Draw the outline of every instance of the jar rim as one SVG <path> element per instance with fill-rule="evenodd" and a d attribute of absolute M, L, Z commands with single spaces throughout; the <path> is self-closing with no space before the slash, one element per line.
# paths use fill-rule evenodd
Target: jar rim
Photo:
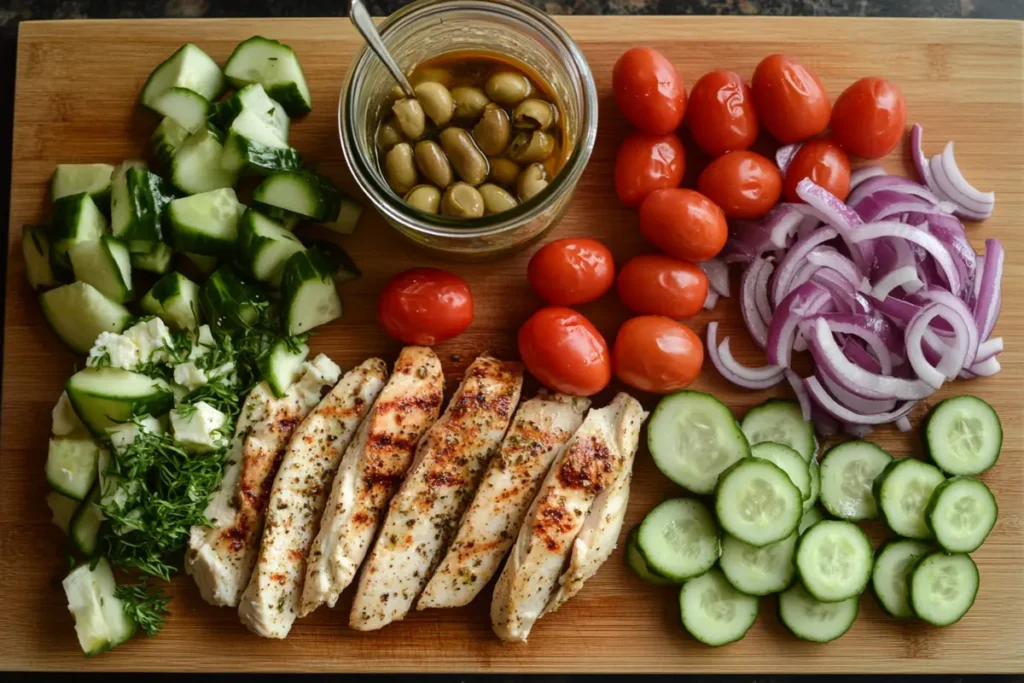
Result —
<path fill-rule="evenodd" d="M 425 14 L 440 13 L 450 10 L 475 10 L 488 11 L 530 23 L 532 28 L 542 31 L 546 39 L 556 44 L 570 56 L 568 71 L 579 83 L 582 96 L 578 141 L 564 166 L 540 193 L 506 212 L 474 219 L 453 219 L 415 209 L 400 199 L 383 183 L 369 166 L 372 162 L 359 153 L 352 118 L 355 110 L 353 81 L 368 60 L 376 58 L 365 44 L 352 60 L 343 85 L 338 107 L 338 126 L 343 155 L 358 186 L 387 218 L 416 233 L 434 237 L 471 239 L 492 236 L 513 230 L 541 215 L 560 199 L 564 187 L 573 187 L 579 179 L 591 155 L 596 140 L 598 112 L 597 93 L 591 70 L 580 49 L 564 29 L 545 13 L 529 5 L 513 0 L 418 0 L 395 12 L 377 26 L 382 37 L 405 22 Z"/>

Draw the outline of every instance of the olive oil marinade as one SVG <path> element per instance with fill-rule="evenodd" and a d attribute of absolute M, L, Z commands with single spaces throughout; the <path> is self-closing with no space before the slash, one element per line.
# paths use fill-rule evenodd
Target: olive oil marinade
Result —
<path fill-rule="evenodd" d="M 473 218 L 505 212 L 542 191 L 562 168 L 571 151 L 564 132 L 564 116 L 551 88 L 534 71 L 497 55 L 457 51 L 420 63 L 409 76 L 417 98 L 405 98 L 396 87 L 391 106 L 385 106 L 376 132 L 377 160 L 390 187 L 414 208 L 452 218 Z"/>

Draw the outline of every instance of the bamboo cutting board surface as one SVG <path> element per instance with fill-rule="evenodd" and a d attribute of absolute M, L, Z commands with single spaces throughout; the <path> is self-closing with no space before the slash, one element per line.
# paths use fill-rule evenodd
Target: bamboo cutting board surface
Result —
<path fill-rule="evenodd" d="M 586 54 L 600 89 L 601 120 L 597 146 L 569 212 L 551 236 L 586 235 L 603 239 L 620 262 L 648 248 L 638 234 L 635 212 L 619 206 L 611 189 L 615 151 L 627 128 L 610 94 L 611 67 L 625 48 L 651 44 L 673 60 L 688 88 L 708 70 L 728 67 L 749 78 L 759 59 L 775 51 L 795 55 L 820 75 L 833 99 L 857 77 L 881 74 L 897 82 L 906 95 L 910 122 L 922 122 L 929 155 L 954 138 L 961 168 L 973 183 L 998 195 L 994 217 L 967 230 L 977 249 L 987 237 L 999 237 L 1007 249 L 1004 306 L 996 332 L 1007 340 L 1002 373 L 995 378 L 956 383 L 926 403 L 955 393 L 976 393 L 995 405 L 1006 433 L 1001 460 L 985 477 L 1000 503 L 1000 522 L 975 557 L 982 577 L 976 605 L 960 623 L 942 630 L 886 617 L 869 594 L 861 598 L 861 616 L 848 634 L 828 646 L 802 642 L 788 635 L 776 619 L 774 597 L 762 599 L 760 619 L 744 640 L 720 650 L 699 645 L 681 629 L 674 590 L 644 585 L 624 565 L 621 547 L 584 590 L 559 612 L 540 621 L 527 645 L 503 646 L 491 633 L 487 611 L 490 589 L 468 609 L 421 612 L 371 635 L 346 629 L 348 602 L 298 622 L 287 641 L 262 641 L 242 628 L 234 611 L 203 604 L 191 580 L 181 575 L 171 586 L 173 615 L 156 639 L 137 638 L 113 652 L 87 661 L 80 655 L 58 580 L 66 570 L 59 531 L 49 523 L 43 469 L 52 407 L 77 360 L 48 329 L 25 278 L 20 252 L 20 226 L 48 219 L 47 182 L 57 162 L 116 162 L 145 155 L 156 117 L 136 107 L 137 94 L 150 70 L 179 44 L 193 41 L 222 63 L 237 42 L 256 33 L 282 40 L 297 49 L 314 95 L 314 112 L 292 126 L 292 143 L 323 171 L 351 188 L 338 147 L 335 109 L 345 69 L 361 43 L 346 19 L 54 22 L 22 24 L 18 54 L 0 455 L 0 669 L 187 670 L 630 672 L 984 672 L 1024 670 L 1024 400 L 1024 172 L 1024 91 L 1021 23 L 926 20 L 612 17 L 561 19 Z M 388 277 L 415 264 L 448 267 L 470 281 L 476 300 L 476 319 L 466 334 L 438 348 L 451 389 L 472 357 L 485 349 L 513 358 L 516 327 L 540 304 L 524 280 L 529 251 L 490 265 L 445 265 L 414 250 L 368 211 L 356 234 L 344 241 L 365 275 L 342 289 L 347 311 L 343 320 L 318 331 L 313 346 L 346 367 L 376 354 L 392 362 L 400 347 L 374 324 L 375 296 Z M 660 500 L 681 492 L 656 471 L 643 447 L 638 455 L 627 528 Z M 694 388 L 715 393 L 739 414 L 774 393 L 731 389 L 708 364 Z M 610 341 L 626 313 L 613 294 L 583 308 Z M 702 335 L 708 320 L 721 320 L 724 332 L 746 338 L 734 298 L 690 323 Z M 870 437 L 898 456 L 918 453 L 917 439 L 885 428 Z M 910 172 L 903 146 L 883 162 L 892 173 Z M 742 360 L 759 362 L 744 342 Z M 928 408 L 922 405 L 913 414 L 915 426 Z M 876 541 L 884 535 L 878 525 L 870 526 Z"/>

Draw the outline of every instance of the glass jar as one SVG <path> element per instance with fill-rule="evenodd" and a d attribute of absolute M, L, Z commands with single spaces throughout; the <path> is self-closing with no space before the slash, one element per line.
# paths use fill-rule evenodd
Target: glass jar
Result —
<path fill-rule="evenodd" d="M 339 132 L 344 156 L 355 180 L 375 207 L 396 230 L 432 253 L 454 260 L 487 260 L 522 248 L 548 230 L 563 216 L 594 146 L 598 122 L 598 107 L 595 83 L 585 58 L 566 32 L 543 12 L 514 0 L 419 0 L 393 14 L 377 27 L 388 49 L 405 72 L 426 59 L 457 51 L 496 53 L 528 65 L 550 85 L 565 116 L 564 138 L 573 151 L 560 171 L 540 193 L 511 210 L 493 216 L 457 220 L 422 212 L 408 205 L 390 189 L 376 161 L 374 132 L 395 84 L 383 64 L 365 47 L 355 56 L 348 71 L 339 104 Z"/>

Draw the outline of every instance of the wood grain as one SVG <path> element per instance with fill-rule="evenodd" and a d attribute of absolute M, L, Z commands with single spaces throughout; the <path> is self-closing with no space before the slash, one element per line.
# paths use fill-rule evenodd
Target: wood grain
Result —
<path fill-rule="evenodd" d="M 1022 431 L 1024 420 L 1024 262 L 1024 137 L 1021 23 L 920 20 L 618 17 L 561 19 L 586 54 L 600 88 L 601 128 L 596 149 L 571 208 L 552 236 L 589 235 L 606 241 L 619 262 L 649 248 L 638 235 L 635 212 L 620 207 L 610 190 L 615 151 L 627 128 L 610 98 L 610 69 L 621 51 L 637 43 L 653 45 L 671 57 L 688 85 L 712 68 L 732 68 L 748 79 L 760 57 L 780 50 L 798 57 L 819 74 L 833 98 L 855 78 L 886 74 L 905 91 L 911 121 L 922 122 L 929 153 L 955 138 L 960 165 L 974 184 L 997 193 L 996 215 L 967 229 L 976 248 L 988 237 L 999 237 L 1007 248 L 1004 307 L 996 332 L 1007 340 L 1000 376 L 947 387 L 930 402 L 959 391 L 976 393 L 995 405 L 1006 427 L 1002 459 L 985 478 L 1000 503 L 1000 519 L 988 542 L 975 555 L 983 579 L 975 607 L 959 624 L 942 630 L 886 618 L 869 595 L 862 598 L 860 617 L 848 635 L 829 645 L 806 644 L 787 635 L 775 617 L 775 598 L 763 599 L 759 621 L 744 640 L 719 651 L 699 645 L 681 630 L 673 591 L 644 585 L 627 571 L 620 550 L 578 596 L 555 615 L 542 619 L 527 646 L 502 646 L 490 632 L 486 596 L 467 609 L 422 612 L 372 635 L 347 630 L 346 604 L 299 622 L 286 641 L 260 641 L 241 626 L 234 611 L 206 606 L 185 576 L 173 582 L 173 615 L 159 638 L 137 638 L 114 652 L 88 661 L 80 656 L 58 581 L 65 568 L 58 531 L 49 524 L 42 473 L 51 408 L 76 360 L 47 328 L 25 278 L 20 253 L 20 225 L 47 220 L 47 181 L 57 162 L 112 162 L 144 155 L 156 118 L 135 106 L 137 93 L 152 67 L 179 44 L 191 40 L 222 61 L 238 41 L 258 32 L 292 44 L 300 55 L 314 96 L 314 113 L 292 127 L 293 143 L 342 184 L 349 184 L 337 143 L 335 106 L 347 64 L 360 43 L 345 19 L 55 22 L 22 24 L 18 56 L 0 460 L 0 669 L 193 670 L 628 672 L 987 672 L 1024 670 L 1024 477 Z M 385 337 L 374 321 L 375 296 L 385 279 L 412 265 L 442 265 L 415 251 L 372 214 L 346 242 L 365 275 L 344 288 L 345 318 L 317 335 L 314 346 L 347 367 L 375 354 L 393 361 L 400 345 Z M 467 334 L 438 348 L 452 385 L 475 354 L 487 349 L 508 356 L 514 354 L 514 330 L 538 305 L 523 276 L 529 252 L 493 264 L 448 266 L 472 283 L 478 316 Z M 656 502 L 680 492 L 654 469 L 647 452 L 640 452 L 627 523 L 633 525 Z M 723 397 L 739 414 L 774 393 L 736 391 L 708 367 L 694 387 Z M 627 314 L 613 294 L 583 309 L 610 339 Z M 710 319 L 721 320 L 724 332 L 745 337 L 734 299 L 690 322 L 699 333 Z M 885 429 L 871 437 L 898 456 L 917 453 L 916 438 Z M 910 172 L 903 147 L 883 162 L 891 172 Z M 752 364 L 759 358 L 743 344 L 740 356 Z M 914 411 L 915 425 L 927 405 Z"/>

